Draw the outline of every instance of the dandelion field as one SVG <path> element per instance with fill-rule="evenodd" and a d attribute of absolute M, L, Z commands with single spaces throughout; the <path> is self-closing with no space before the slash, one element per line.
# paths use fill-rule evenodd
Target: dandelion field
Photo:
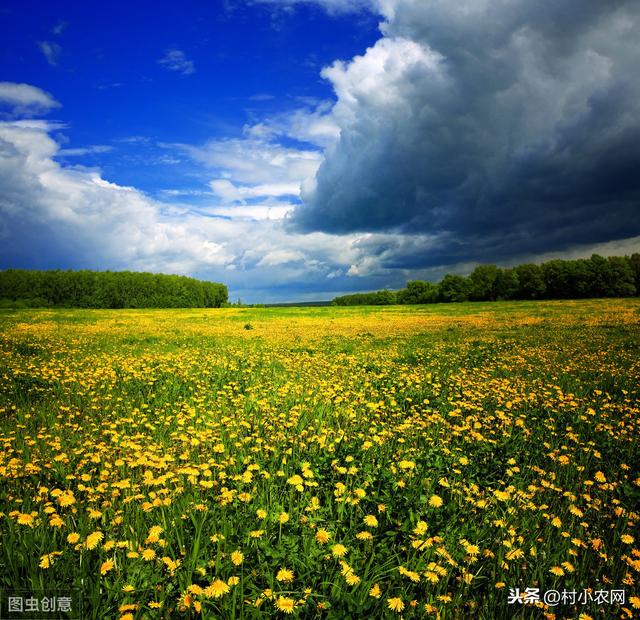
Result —
<path fill-rule="evenodd" d="M 636 300 L 579 301 L 453 304 L 421 307 L 174 310 L 132 311 L 36 310 L 0 311 L 0 588 L 81 589 L 85 618 L 489 618 L 640 618 L 640 302 Z M 623 605 L 589 603 L 552 606 L 507 604 L 508 590 L 515 587 L 563 590 L 625 589 Z"/>

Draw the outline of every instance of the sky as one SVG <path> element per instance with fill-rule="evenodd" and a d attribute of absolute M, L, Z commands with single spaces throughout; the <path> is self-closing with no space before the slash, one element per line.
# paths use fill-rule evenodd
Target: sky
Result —
<path fill-rule="evenodd" d="M 250 303 L 330 299 L 349 292 L 402 288 L 409 279 L 439 280 L 445 273 L 468 274 L 479 262 L 507 266 L 556 258 L 628 254 L 640 250 L 640 12 L 638 0 L 363 0 L 213 0 L 209 2 L 45 2 L 4 0 L 0 14 L 0 268 L 131 270 L 182 274 L 228 284 L 231 299 Z"/>

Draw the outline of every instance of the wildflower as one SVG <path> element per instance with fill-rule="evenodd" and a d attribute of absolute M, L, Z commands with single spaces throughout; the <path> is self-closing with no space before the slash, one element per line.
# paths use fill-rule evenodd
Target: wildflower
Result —
<path fill-rule="evenodd" d="M 100 568 L 100 575 L 104 575 L 108 572 L 114 568 L 114 564 L 113 560 L 110 559 L 104 562 L 103 562 Z"/>
<path fill-rule="evenodd" d="M 427 530 L 427 526 L 428 527 L 426 522 L 421 520 L 416 525 L 416 526 L 413 531 L 416 536 L 421 536 L 425 534 Z"/>
<path fill-rule="evenodd" d="M 388 607 L 391 610 L 398 613 L 402 612 L 405 606 L 402 600 L 397 597 L 387 599 Z"/>
<path fill-rule="evenodd" d="M 321 544 L 325 544 L 330 540 L 331 536 L 331 535 L 327 530 L 323 529 L 318 529 L 315 536 L 316 541 Z"/>
<path fill-rule="evenodd" d="M 285 512 L 283 512 L 279 515 L 278 520 L 278 521 L 280 524 L 284 524 L 288 522 L 289 520 L 289 514 Z"/>
<path fill-rule="evenodd" d="M 334 544 L 331 548 L 332 555 L 335 557 L 343 557 L 345 556 L 347 552 L 347 548 L 343 545 L 339 543 L 338 544 Z"/>
<path fill-rule="evenodd" d="M 565 574 L 564 569 L 558 566 L 554 566 L 548 571 L 554 575 L 558 576 L 562 576 Z"/>
<path fill-rule="evenodd" d="M 366 531 L 362 531 L 357 534 L 356 533 L 356 538 L 363 541 L 369 541 L 373 539 L 373 535 L 370 532 Z"/>
<path fill-rule="evenodd" d="M 156 553 L 155 550 L 151 549 L 144 549 L 141 554 L 143 559 L 146 561 L 150 561 L 154 559 L 156 557 Z"/>
<path fill-rule="evenodd" d="M 256 512 L 258 519 L 263 520 L 265 519 L 267 515 L 267 511 L 266 511 L 263 509 L 258 509 Z"/>
<path fill-rule="evenodd" d="M 46 569 L 50 567 L 54 562 L 57 557 L 63 553 L 59 552 L 51 552 L 53 553 L 46 554 L 42 556 L 39 565 L 41 568 Z"/>
<path fill-rule="evenodd" d="M 231 553 L 231 560 L 234 565 L 238 566 L 243 563 L 244 557 L 243 553 L 238 550 L 235 551 Z"/>
<path fill-rule="evenodd" d="M 438 508 L 442 506 L 443 502 L 442 498 L 436 495 L 432 495 L 430 499 L 429 500 L 429 505 L 435 508 Z"/>
<path fill-rule="evenodd" d="M 276 575 L 276 579 L 281 582 L 289 583 L 289 582 L 293 581 L 294 577 L 294 573 L 290 570 L 285 568 L 281 568 Z"/>
<path fill-rule="evenodd" d="M 595 480 L 600 483 L 605 483 L 606 481 L 606 477 L 603 472 L 599 471 L 594 475 Z"/>
<path fill-rule="evenodd" d="M 366 525 L 373 528 L 378 527 L 378 522 L 377 518 L 373 515 L 366 515 L 363 520 L 365 524 Z"/>
<path fill-rule="evenodd" d="M 34 518 L 31 514 L 23 513 L 19 513 L 17 517 L 17 523 L 21 525 L 26 525 L 32 527 L 33 527 L 34 523 Z"/>
<path fill-rule="evenodd" d="M 77 533 L 71 533 L 67 535 L 67 542 L 71 544 L 74 544 L 78 542 L 81 536 Z"/>
<path fill-rule="evenodd" d="M 278 610 L 283 612 L 287 614 L 291 614 L 295 607 L 295 601 L 292 599 L 287 597 L 279 596 L 277 600 L 275 601 L 275 605 Z"/>
<path fill-rule="evenodd" d="M 381 590 L 379 584 L 376 583 L 370 590 L 369 592 L 369 596 L 376 598 L 380 598 L 381 594 Z"/>
<path fill-rule="evenodd" d="M 212 598 L 216 599 L 221 597 L 229 592 L 230 590 L 229 586 L 223 581 L 218 578 L 202 591 L 207 598 Z"/>
<path fill-rule="evenodd" d="M 90 550 L 95 549 L 102 540 L 104 538 L 104 534 L 100 531 L 95 531 L 86 538 L 85 544 L 86 548 Z"/>
<path fill-rule="evenodd" d="M 625 534 L 621 536 L 621 541 L 626 544 L 632 544 L 634 541 L 635 540 L 633 536 Z"/>

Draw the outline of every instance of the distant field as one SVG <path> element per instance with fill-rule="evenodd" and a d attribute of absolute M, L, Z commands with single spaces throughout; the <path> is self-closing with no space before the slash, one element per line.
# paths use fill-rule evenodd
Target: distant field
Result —
<path fill-rule="evenodd" d="M 0 589 L 81 590 L 86 618 L 328 618 L 632 618 L 640 614 L 640 299 L 448 304 L 422 306 L 164 310 L 0 310 Z M 509 603 L 511 588 L 566 592 L 559 605 Z M 624 590 L 624 604 L 610 603 L 610 590 Z"/>

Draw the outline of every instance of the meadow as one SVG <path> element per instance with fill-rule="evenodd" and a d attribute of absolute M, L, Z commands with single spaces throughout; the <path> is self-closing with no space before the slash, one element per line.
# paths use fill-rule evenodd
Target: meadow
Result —
<path fill-rule="evenodd" d="M 441 304 L 425 306 L 164 310 L 2 310 L 0 318 L 0 590 L 81 591 L 85 618 L 422 618 L 640 618 L 640 299 L 606 300 Z M 546 590 L 584 593 L 581 599 L 548 605 L 541 597 Z M 508 602 L 513 588 L 539 588 L 540 601 Z M 625 602 L 612 604 L 595 595 L 598 591 L 625 590 Z"/>

